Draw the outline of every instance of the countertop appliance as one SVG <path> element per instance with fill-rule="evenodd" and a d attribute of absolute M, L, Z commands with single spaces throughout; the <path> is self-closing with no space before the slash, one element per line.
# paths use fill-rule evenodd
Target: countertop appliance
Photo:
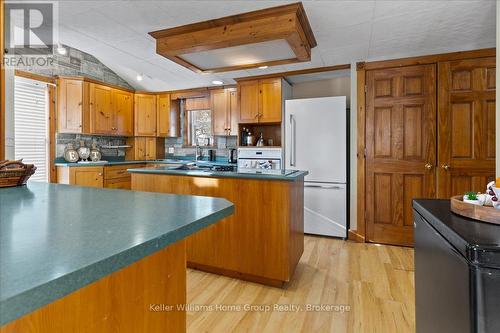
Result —
<path fill-rule="evenodd" d="M 304 233 L 347 238 L 347 121 L 348 115 L 345 96 L 340 97 L 332 97 L 286 100 L 285 105 L 285 132 L 284 164 L 286 169 L 304 170 L 310 173 L 305 177 L 304 202 Z"/>
<path fill-rule="evenodd" d="M 478 222 L 455 214 L 450 211 L 450 201 L 428 199 L 413 201 L 415 236 L 415 284 L 416 306 L 416 333 L 448 332 L 459 333 L 489 333 L 500 332 L 500 225 Z"/>
<path fill-rule="evenodd" d="M 258 148 L 254 147 L 252 148 L 238 148 L 238 171 L 246 169 L 282 169 L 282 148 L 272 147 L 266 148 L 260 147 Z"/>

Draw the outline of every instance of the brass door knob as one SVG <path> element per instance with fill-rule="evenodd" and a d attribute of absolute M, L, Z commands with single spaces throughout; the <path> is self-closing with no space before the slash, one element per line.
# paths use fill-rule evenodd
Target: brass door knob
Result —
<path fill-rule="evenodd" d="M 443 164 L 441 167 L 446 171 L 448 171 L 450 168 L 450 166 L 446 164 Z"/>
<path fill-rule="evenodd" d="M 433 167 L 434 166 L 430 163 L 426 163 L 425 166 L 425 167 L 427 170 L 431 170 Z"/>

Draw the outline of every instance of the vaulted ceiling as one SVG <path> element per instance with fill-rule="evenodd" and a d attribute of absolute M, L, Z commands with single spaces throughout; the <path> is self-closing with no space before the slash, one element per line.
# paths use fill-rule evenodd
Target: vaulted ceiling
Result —
<path fill-rule="evenodd" d="M 62 43 L 92 54 L 139 90 L 159 91 L 191 88 L 211 85 L 211 80 L 221 80 L 226 84 L 234 83 L 233 78 L 238 77 L 341 64 L 364 60 L 390 59 L 411 56 L 491 47 L 495 46 L 495 0 L 434 0 L 430 1 L 408 0 L 368 0 L 346 1 L 340 0 L 320 1 L 304 0 L 303 4 L 318 43 L 317 47 L 313 49 L 311 62 L 248 70 L 211 74 L 197 74 L 155 53 L 155 41 L 147 32 L 284 4 L 297 1 L 240 1 L 236 0 L 174 1 L 150 1 L 146 0 L 128 1 L 71 1 L 61 0 L 59 4 L 59 38 Z M 136 81 L 137 74 L 144 74 L 144 81 Z"/>

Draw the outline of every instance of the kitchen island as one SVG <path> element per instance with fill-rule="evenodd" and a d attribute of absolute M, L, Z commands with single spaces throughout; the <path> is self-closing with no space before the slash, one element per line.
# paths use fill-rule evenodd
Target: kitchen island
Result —
<path fill-rule="evenodd" d="M 186 303 L 186 255 L 184 238 L 225 218 L 234 211 L 233 205 L 225 199 L 98 189 L 84 187 L 29 182 L 27 186 L 0 189 L 0 332 L 164 332 L 167 326 L 173 332 L 184 332 L 186 328 L 186 315 L 184 309 L 175 307 Z"/>
<path fill-rule="evenodd" d="M 210 272 L 279 287 L 291 280 L 296 266 L 303 252 L 304 240 L 303 230 L 304 224 L 304 178 L 308 172 L 291 170 L 255 171 L 240 172 L 204 170 L 195 169 L 183 170 L 164 167 L 128 169 L 132 176 L 132 190 L 179 194 L 200 195 L 224 198 L 234 203 L 236 213 L 220 222 L 191 236 L 186 241 L 188 266 L 194 268 Z"/>

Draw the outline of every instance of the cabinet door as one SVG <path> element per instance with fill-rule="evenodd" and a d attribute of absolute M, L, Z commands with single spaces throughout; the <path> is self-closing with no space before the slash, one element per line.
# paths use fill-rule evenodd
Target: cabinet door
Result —
<path fill-rule="evenodd" d="M 243 81 L 238 84 L 240 113 L 239 120 L 240 123 L 258 123 L 259 105 L 259 86 L 258 81 Z"/>
<path fill-rule="evenodd" d="M 112 104 L 112 88 L 106 86 L 90 83 L 90 110 L 91 126 L 90 131 L 94 134 L 115 134 L 114 127 L 114 114 Z"/>
<path fill-rule="evenodd" d="M 273 123 L 282 121 L 282 105 L 281 82 L 281 78 L 273 78 L 271 79 L 267 79 L 261 80 L 259 85 L 260 89 L 260 100 L 259 107 L 260 105 L 259 123 L 268 122 Z"/>
<path fill-rule="evenodd" d="M 158 95 L 157 119 L 157 136 L 161 137 L 165 137 L 170 136 L 170 94 Z"/>
<path fill-rule="evenodd" d="M 229 126 L 228 123 L 228 113 L 229 105 L 228 93 L 226 89 L 211 90 L 211 105 L 212 117 L 213 125 L 212 123 L 213 131 L 214 135 L 227 135 Z"/>
<path fill-rule="evenodd" d="M 113 89 L 113 97 L 114 119 L 113 133 L 120 135 L 129 136 L 133 136 L 133 94 L 129 92 L 116 89 Z"/>
<path fill-rule="evenodd" d="M 229 91 L 229 106 L 228 119 L 227 123 L 229 126 L 229 135 L 236 136 L 238 135 L 238 123 L 239 119 L 238 98 L 238 93 L 236 89 L 234 89 Z"/>
<path fill-rule="evenodd" d="M 155 160 L 157 151 L 156 149 L 157 143 L 156 138 L 152 138 L 148 137 L 149 138 L 145 138 L 145 160 Z"/>
<path fill-rule="evenodd" d="M 134 110 L 135 122 L 135 136 L 156 136 L 156 95 L 136 94 L 135 97 L 135 106 Z"/>
<path fill-rule="evenodd" d="M 84 83 L 82 80 L 60 79 L 58 82 L 58 125 L 58 133 L 83 133 L 83 89 Z"/>
<path fill-rule="evenodd" d="M 70 171 L 71 173 L 70 184 L 73 185 L 92 187 L 101 188 L 103 187 L 103 167 L 72 167 Z"/>
<path fill-rule="evenodd" d="M 454 195 L 461 195 L 468 191 L 484 191 L 486 183 L 495 179 L 495 94 L 496 88 L 495 57 L 471 59 L 439 63 L 439 94 L 438 127 L 438 198 L 448 198 Z"/>
<path fill-rule="evenodd" d="M 142 138 L 136 137 L 134 140 L 134 154 L 135 160 L 146 160 L 146 139 L 148 138 Z"/>

